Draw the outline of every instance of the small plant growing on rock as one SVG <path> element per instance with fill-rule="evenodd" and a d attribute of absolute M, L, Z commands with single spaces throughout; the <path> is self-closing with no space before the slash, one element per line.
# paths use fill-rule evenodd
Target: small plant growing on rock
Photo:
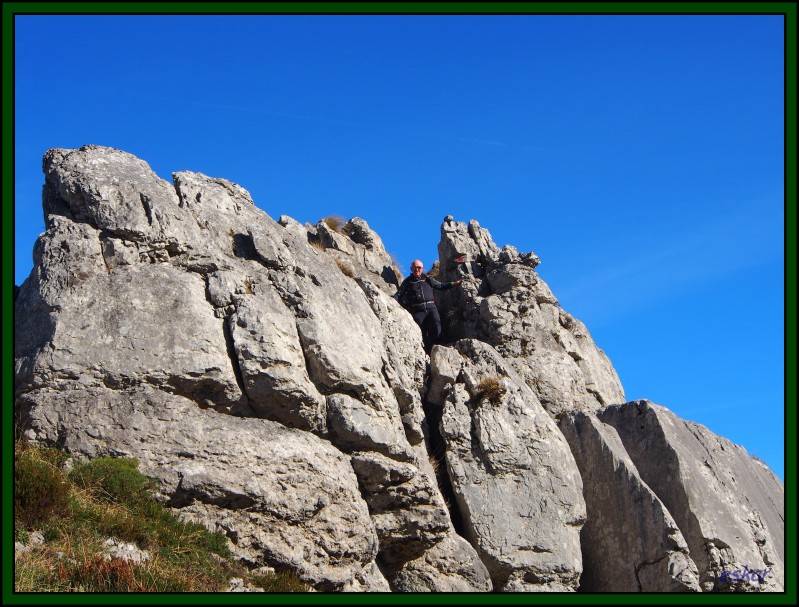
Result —
<path fill-rule="evenodd" d="M 346 223 L 346 222 L 342 217 L 335 215 L 331 215 L 325 217 L 321 220 L 328 228 L 338 233 L 344 233 L 343 229 Z"/>
<path fill-rule="evenodd" d="M 343 274 L 351 278 L 355 278 L 355 271 L 351 263 L 345 260 L 336 258 L 338 259 L 335 260 L 338 267 Z"/>
<path fill-rule="evenodd" d="M 487 400 L 494 405 L 498 405 L 501 401 L 506 389 L 503 379 L 497 376 L 492 376 L 483 379 L 478 383 L 475 395 L 475 399 L 479 401 L 483 400 Z"/>
<path fill-rule="evenodd" d="M 313 238 L 309 238 L 308 242 L 310 246 L 317 250 L 324 252 L 326 249 L 325 245 L 322 242 L 320 238 L 316 237 Z"/>

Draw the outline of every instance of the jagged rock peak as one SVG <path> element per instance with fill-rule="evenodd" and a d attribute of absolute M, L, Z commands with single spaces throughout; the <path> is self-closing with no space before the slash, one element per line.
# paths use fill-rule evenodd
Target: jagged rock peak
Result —
<path fill-rule="evenodd" d="M 596 410 L 604 405 L 624 402 L 624 393 L 620 380 L 606 355 L 594 343 L 585 325 L 561 308 L 556 298 L 535 270 L 540 260 L 534 252 L 521 254 L 512 246 L 497 247 L 488 231 L 473 220 L 464 224 L 447 215 L 441 226 L 441 239 L 438 246 L 440 270 L 443 280 L 463 279 L 462 288 L 442 293 L 439 302 L 448 339 L 475 338 L 493 345 L 512 365 L 550 413 L 556 416 L 571 410 Z"/>

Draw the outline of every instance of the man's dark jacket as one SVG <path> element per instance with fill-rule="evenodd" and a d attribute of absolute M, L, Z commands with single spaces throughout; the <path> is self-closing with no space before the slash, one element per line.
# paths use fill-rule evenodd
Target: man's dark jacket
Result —
<path fill-rule="evenodd" d="M 425 309 L 431 306 L 435 307 L 433 289 L 445 290 L 453 287 L 454 283 L 450 282 L 446 283 L 442 283 L 435 279 L 425 274 L 421 274 L 418 279 L 412 275 L 408 277 L 403 281 L 394 297 L 405 308 L 412 312 Z"/>

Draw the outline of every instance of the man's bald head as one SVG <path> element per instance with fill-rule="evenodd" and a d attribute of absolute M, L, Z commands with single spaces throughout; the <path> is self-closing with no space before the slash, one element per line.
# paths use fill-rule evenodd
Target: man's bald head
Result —
<path fill-rule="evenodd" d="M 410 269 L 412 275 L 417 276 L 421 275 L 422 271 L 423 271 L 424 265 L 422 261 L 418 259 L 416 259 L 411 262 Z"/>

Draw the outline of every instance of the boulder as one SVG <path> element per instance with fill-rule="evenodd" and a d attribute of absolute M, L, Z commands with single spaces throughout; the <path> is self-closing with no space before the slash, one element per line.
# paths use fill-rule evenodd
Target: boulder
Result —
<path fill-rule="evenodd" d="M 317 223 L 308 235 L 309 240 L 315 243 L 334 259 L 342 273 L 353 278 L 369 281 L 388 294 L 393 296 L 402 280 L 403 276 L 394 258 L 387 252 L 379 235 L 371 229 L 365 219 L 354 217 L 336 229 L 323 220 Z"/>
<path fill-rule="evenodd" d="M 241 417 L 266 419 L 330 440 L 318 457 L 331 457 L 332 470 L 345 461 L 350 472 L 329 471 L 334 478 L 356 479 L 353 465 L 342 450 L 365 459 L 388 455 L 387 467 L 404 466 L 419 478 L 397 490 L 397 504 L 376 506 L 374 516 L 386 540 L 378 547 L 374 523 L 354 523 L 350 530 L 371 541 L 370 551 L 358 553 L 352 563 L 325 574 L 319 559 L 338 559 L 295 538 L 294 520 L 269 519 L 256 512 L 231 514 L 217 506 L 217 496 L 180 505 L 183 513 L 227 532 L 242 559 L 271 561 L 296 570 L 319 588 L 341 588 L 378 555 L 390 563 L 402 558 L 404 537 L 414 554 L 445 537 L 451 525 L 437 485 L 418 470 L 416 459 L 427 460 L 423 445 L 421 392 L 424 388 L 425 358 L 417 326 L 389 295 L 391 287 L 380 275 L 391 257 L 365 222 L 354 217 L 338 241 L 365 270 L 357 281 L 341 272 L 333 258 L 309 242 L 320 235 L 286 219 L 279 224 L 256 206 L 246 190 L 233 182 L 192 172 L 174 173 L 172 185 L 159 178 L 144 161 L 124 152 L 96 145 L 73 150 L 49 150 L 45 156 L 44 204 L 47 229 L 36 244 L 34 270 L 19 290 L 16 305 L 15 377 L 18 410 L 36 437 L 79 451 L 74 439 L 62 440 L 104 423 L 90 406 L 83 417 L 67 414 L 57 408 L 98 401 L 113 403 L 141 398 L 153 403 L 191 400 L 198 414 L 220 413 L 220 426 L 229 425 L 231 444 L 253 437 L 232 435 L 248 424 Z M 356 504 L 379 504 L 381 495 L 368 495 L 369 487 L 384 491 L 366 475 L 353 485 L 359 489 Z M 121 433 L 103 435 L 104 452 L 123 454 L 132 449 Z M 275 453 L 258 465 L 277 471 L 288 465 Z M 61 418 L 59 431 L 39 433 L 40 420 Z M 203 472 L 222 479 L 227 469 L 204 462 Z M 147 459 L 156 448 L 145 442 L 135 455 Z M 249 502 L 254 498 L 241 489 L 242 497 L 218 499 Z M 146 410 L 158 421 L 158 406 Z M 286 540 L 277 549 L 274 537 Z"/>
<path fill-rule="evenodd" d="M 416 558 L 405 562 L 392 579 L 394 590 L 402 592 L 489 592 L 493 589 L 490 575 L 470 544 L 454 532 Z"/>

